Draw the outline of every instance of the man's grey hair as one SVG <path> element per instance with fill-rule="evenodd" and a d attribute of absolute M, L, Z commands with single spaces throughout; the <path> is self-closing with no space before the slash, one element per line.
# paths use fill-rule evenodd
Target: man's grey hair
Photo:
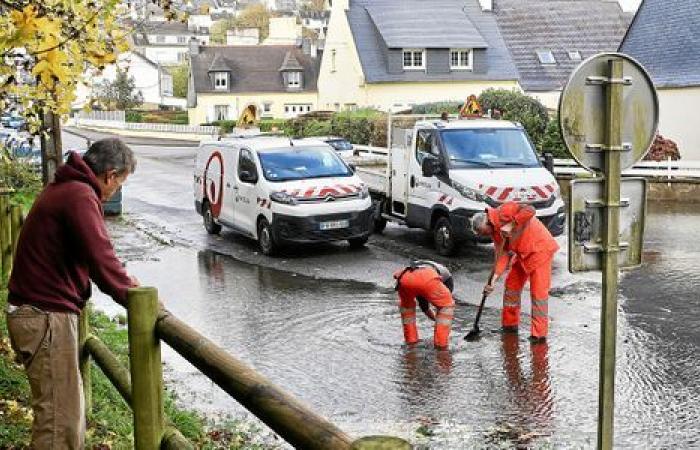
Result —
<path fill-rule="evenodd" d="M 117 138 L 108 138 L 94 142 L 83 156 L 83 159 L 97 176 L 111 170 L 115 170 L 120 175 L 127 173 L 131 174 L 135 171 L 136 165 L 136 159 L 131 149 L 121 140 Z"/>
<path fill-rule="evenodd" d="M 479 230 L 483 227 L 488 224 L 488 218 L 486 213 L 480 212 L 472 216 L 471 221 L 471 225 L 472 231 L 476 234 L 478 234 Z"/>

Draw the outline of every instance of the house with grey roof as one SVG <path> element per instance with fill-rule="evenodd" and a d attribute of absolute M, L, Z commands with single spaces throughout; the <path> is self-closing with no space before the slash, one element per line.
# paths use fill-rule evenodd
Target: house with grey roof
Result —
<path fill-rule="evenodd" d="M 493 0 L 493 11 L 500 30 L 518 71 L 520 85 L 525 92 L 537 98 L 550 108 L 556 108 L 561 91 L 573 70 L 584 60 L 598 53 L 616 51 L 633 16 L 624 12 L 617 1 L 592 0 Z"/>
<path fill-rule="evenodd" d="M 167 65 L 174 65 L 186 62 L 190 39 L 194 38 L 202 44 L 208 44 L 210 39 L 208 27 L 192 27 L 188 24 L 175 21 L 148 21 L 138 25 L 133 35 L 134 49 L 158 64 Z"/>
<path fill-rule="evenodd" d="M 192 39 L 190 50 L 191 67 L 188 89 L 188 111 L 191 124 L 209 123 L 218 120 L 238 120 L 245 112 L 249 117 L 262 118 L 291 118 L 317 109 L 318 97 L 317 83 L 320 59 L 309 46 L 284 45 L 202 46 Z"/>
<path fill-rule="evenodd" d="M 339 110 L 361 107 L 371 107 L 393 111 L 405 109 L 415 104 L 446 100 L 464 101 L 471 94 L 478 94 L 488 88 L 517 88 L 519 75 L 512 57 L 501 34 L 489 0 L 333 0 L 319 78 L 319 108 Z"/>
<path fill-rule="evenodd" d="M 677 143 L 683 160 L 700 160 L 700 130 L 696 105 L 700 104 L 700 3 L 696 0 L 643 0 L 620 47 L 620 51 L 633 57 L 645 67 L 656 87 L 659 100 L 659 133 Z"/>

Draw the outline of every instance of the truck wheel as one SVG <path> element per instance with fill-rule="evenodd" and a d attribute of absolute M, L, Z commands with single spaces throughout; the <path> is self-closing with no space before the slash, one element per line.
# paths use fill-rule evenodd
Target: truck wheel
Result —
<path fill-rule="evenodd" d="M 274 241 L 272 230 L 267 220 L 263 218 L 260 221 L 258 225 L 258 243 L 261 250 L 263 254 L 267 256 L 271 256 L 275 254 L 278 248 L 278 247 Z"/>
<path fill-rule="evenodd" d="M 349 244 L 351 248 L 356 249 L 364 247 L 365 245 L 368 241 L 369 237 L 365 235 L 365 237 L 356 238 L 352 238 L 348 240 Z"/>
<path fill-rule="evenodd" d="M 373 225 L 372 232 L 375 233 L 380 234 L 383 232 L 387 225 L 387 220 L 383 218 L 373 219 Z"/>
<path fill-rule="evenodd" d="M 458 243 L 456 239 L 453 227 L 450 221 L 447 217 L 440 217 L 436 222 L 433 231 L 434 242 L 437 252 L 441 255 L 445 256 L 454 255 L 458 249 Z"/>
<path fill-rule="evenodd" d="M 211 206 L 209 202 L 205 201 L 203 205 L 203 218 L 204 226 L 206 230 L 209 234 L 219 234 L 222 228 L 220 224 L 217 224 L 214 220 L 213 214 L 211 210 Z"/>

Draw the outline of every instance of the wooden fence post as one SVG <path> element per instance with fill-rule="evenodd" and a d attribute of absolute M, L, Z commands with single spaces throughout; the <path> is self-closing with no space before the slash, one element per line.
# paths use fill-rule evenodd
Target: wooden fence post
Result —
<path fill-rule="evenodd" d="M 86 346 L 86 342 L 90 334 L 89 321 L 91 306 L 89 302 L 84 307 L 79 317 L 78 331 L 79 347 L 79 368 L 83 384 L 83 391 L 85 403 L 85 410 L 86 418 L 91 416 L 92 399 L 90 354 Z"/>
<path fill-rule="evenodd" d="M 0 191 L 0 275 L 0 279 L 4 279 L 5 276 L 9 276 L 12 257 L 11 229 L 9 205 L 9 191 Z"/>
<path fill-rule="evenodd" d="M 23 220 L 22 208 L 18 205 L 12 205 L 10 211 L 11 245 L 11 254 L 13 258 L 16 252 L 16 249 Z"/>
<path fill-rule="evenodd" d="M 127 303 L 128 317 L 128 329 L 130 356 L 130 366 L 132 385 L 132 407 L 134 415 L 134 441 L 136 450 L 156 450 L 160 448 L 164 430 L 164 414 L 162 380 L 162 370 L 160 342 L 156 334 L 155 327 L 159 309 L 158 295 L 156 288 L 144 287 L 129 290 Z"/>

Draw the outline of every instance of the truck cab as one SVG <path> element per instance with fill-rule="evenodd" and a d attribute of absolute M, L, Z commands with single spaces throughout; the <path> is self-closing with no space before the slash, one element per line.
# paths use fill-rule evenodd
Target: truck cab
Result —
<path fill-rule="evenodd" d="M 264 254 L 272 255 L 282 246 L 289 243 L 311 243 L 346 240 L 353 246 L 362 246 L 367 242 L 371 229 L 373 208 L 367 187 L 329 145 L 321 141 L 306 140 L 292 140 L 280 137 L 258 136 L 203 142 L 197 152 L 194 176 L 194 191 L 195 209 L 203 218 L 205 229 L 212 234 L 219 233 L 223 225 L 256 240 Z"/>
<path fill-rule="evenodd" d="M 433 233 L 436 250 L 441 254 L 448 255 L 456 252 L 461 241 L 478 238 L 471 232 L 470 219 L 475 213 L 484 211 L 487 206 L 496 207 L 507 201 L 515 201 L 532 205 L 537 210 L 537 216 L 555 236 L 562 234 L 565 221 L 565 212 L 558 185 L 552 174 L 543 167 L 523 127 L 515 122 L 485 119 L 471 119 L 454 121 L 430 120 L 417 121 L 412 128 L 392 127 L 386 173 L 381 181 L 366 172 L 361 173 L 369 184 L 377 209 L 375 217 L 375 230 L 382 230 L 387 220 L 396 221 L 410 227 L 427 229 Z"/>

